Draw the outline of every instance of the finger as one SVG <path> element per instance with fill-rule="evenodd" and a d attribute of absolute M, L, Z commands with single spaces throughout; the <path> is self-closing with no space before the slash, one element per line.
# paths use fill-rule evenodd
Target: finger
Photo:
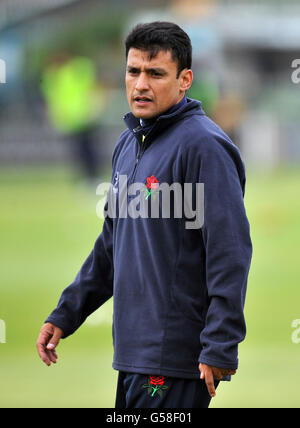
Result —
<path fill-rule="evenodd" d="M 56 353 L 55 349 L 51 350 L 50 350 L 46 348 L 46 351 L 45 351 L 49 359 L 52 363 L 56 364 L 58 357 L 57 353 Z"/>
<path fill-rule="evenodd" d="M 46 353 L 50 361 L 55 364 L 57 359 L 57 355 L 55 351 L 52 351 L 46 350 Z"/>
<path fill-rule="evenodd" d="M 44 345 L 40 344 L 37 344 L 38 353 L 43 362 L 48 366 L 50 366 L 51 363 L 49 358 L 45 350 L 45 349 Z"/>
<path fill-rule="evenodd" d="M 213 374 L 211 370 L 205 372 L 205 380 L 208 392 L 211 397 L 215 397 L 216 393 L 215 391 L 214 380 Z"/>
<path fill-rule="evenodd" d="M 215 367 L 212 367 L 213 377 L 218 380 L 221 380 L 223 378 L 223 374 L 221 370 Z"/>
<path fill-rule="evenodd" d="M 55 349 L 59 342 L 61 338 L 61 331 L 59 329 L 55 329 L 54 333 L 47 346 L 47 349 L 52 351 L 55 350 Z"/>
<path fill-rule="evenodd" d="M 49 339 L 52 335 L 53 334 L 47 331 L 42 331 L 39 335 L 37 342 L 37 344 L 42 344 L 40 345 L 46 346 L 49 340 Z"/>
<path fill-rule="evenodd" d="M 221 372 L 223 376 L 234 375 L 236 372 L 236 370 L 232 370 L 229 369 L 225 370 L 221 370 Z"/>
<path fill-rule="evenodd" d="M 199 364 L 198 368 L 200 372 L 200 379 L 204 380 L 205 378 L 205 368 L 206 368 L 204 364 L 200 363 Z"/>

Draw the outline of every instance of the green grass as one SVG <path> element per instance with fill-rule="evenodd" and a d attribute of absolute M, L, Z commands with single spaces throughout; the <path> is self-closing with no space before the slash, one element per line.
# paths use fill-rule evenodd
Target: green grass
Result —
<path fill-rule="evenodd" d="M 59 357 L 57 365 L 47 368 L 38 358 L 35 345 L 39 330 L 44 320 L 56 304 L 61 292 L 73 279 L 84 260 L 91 250 L 102 227 L 102 222 L 96 215 L 97 196 L 93 192 L 89 194 L 73 182 L 69 173 L 60 168 L 49 168 L 22 169 L 4 168 L 0 173 L 0 192 L 1 200 L 0 223 L 0 282 L 1 286 L 0 317 L 6 324 L 6 344 L 0 344 L 0 407 L 114 407 L 116 372 L 112 369 L 111 306 L 110 302 L 97 312 L 71 337 L 61 342 L 58 349 Z M 299 260 L 300 238 L 300 170 L 283 168 L 272 173 L 248 171 L 245 201 L 250 224 L 254 251 L 248 286 L 245 313 L 248 331 L 246 339 L 240 346 L 240 363 L 239 370 L 230 383 L 221 384 L 210 407 L 299 407 L 298 385 L 300 378 L 298 366 L 300 346 L 291 342 L 292 320 L 300 318 Z M 105 323 L 97 323 L 102 313 L 106 314 Z"/>

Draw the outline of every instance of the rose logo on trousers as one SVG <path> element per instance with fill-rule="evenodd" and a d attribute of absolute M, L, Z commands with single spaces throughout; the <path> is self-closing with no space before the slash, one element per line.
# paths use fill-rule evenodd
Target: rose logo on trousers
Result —
<path fill-rule="evenodd" d="M 168 388 L 165 384 L 164 386 L 165 380 L 164 376 L 149 376 L 149 378 L 148 383 L 143 385 L 142 387 L 147 389 L 148 394 L 152 397 L 157 393 L 161 398 L 163 394 L 163 390 L 165 390 Z"/>

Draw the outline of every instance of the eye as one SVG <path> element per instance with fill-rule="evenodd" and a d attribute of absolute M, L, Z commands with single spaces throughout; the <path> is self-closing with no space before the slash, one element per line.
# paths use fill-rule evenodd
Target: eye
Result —
<path fill-rule="evenodd" d="M 129 70 L 128 68 L 128 73 L 132 75 L 137 75 L 139 71 L 137 70 L 139 69 L 134 68 L 130 68 Z"/>
<path fill-rule="evenodd" d="M 152 76 L 157 77 L 161 77 L 162 75 L 160 72 L 153 70 L 151 73 Z"/>

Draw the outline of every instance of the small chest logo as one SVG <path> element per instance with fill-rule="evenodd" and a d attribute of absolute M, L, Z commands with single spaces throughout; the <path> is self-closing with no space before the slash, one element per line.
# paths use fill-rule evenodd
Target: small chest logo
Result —
<path fill-rule="evenodd" d="M 114 176 L 112 186 L 113 184 L 113 191 L 114 193 L 118 193 L 119 179 L 119 171 L 117 171 Z"/>
<path fill-rule="evenodd" d="M 147 177 L 145 185 L 146 186 L 142 189 L 145 196 L 145 199 L 149 199 L 147 198 L 152 194 L 156 194 L 158 189 L 159 183 L 155 176 L 153 175 L 148 177 Z"/>

